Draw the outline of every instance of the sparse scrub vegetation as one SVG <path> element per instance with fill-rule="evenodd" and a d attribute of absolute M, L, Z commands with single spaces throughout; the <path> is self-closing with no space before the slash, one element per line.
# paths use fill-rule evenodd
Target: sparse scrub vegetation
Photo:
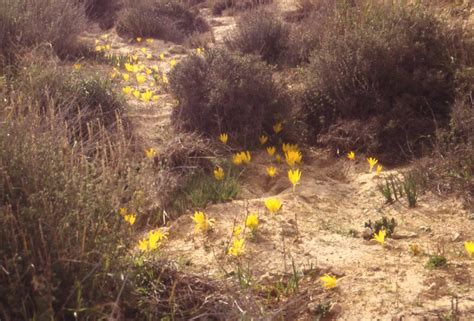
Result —
<path fill-rule="evenodd" d="M 41 44 L 47 44 L 51 46 L 57 54 L 63 57 L 68 55 L 76 49 L 75 46 L 76 37 L 85 29 L 85 16 L 82 9 L 73 1 L 65 0 L 39 0 L 35 1 L 21 0 L 0 0 L 0 68 L 11 65 L 18 54 L 27 49 L 33 48 Z"/>
<path fill-rule="evenodd" d="M 137 1 L 127 1 L 118 15 L 116 28 L 119 35 L 132 38 L 139 37 L 151 37 L 176 42 L 182 42 L 189 36 L 196 32 L 204 32 L 208 30 L 207 24 L 196 12 L 183 2 L 175 0 L 141 0 Z"/>
<path fill-rule="evenodd" d="M 465 4 L 445 13 L 440 0 L 434 7 L 359 0 L 298 0 L 296 12 L 284 13 L 295 3 L 279 2 L 268 11 L 236 12 L 267 1 L 222 1 L 222 8 L 234 10 L 237 19 L 209 17 L 204 0 L 19 0 L 0 0 L 0 273 L 0 320 L 125 320 L 352 319 L 370 320 L 389 317 L 386 303 L 395 303 L 401 318 L 445 316 L 452 295 L 451 315 L 461 318 L 469 314 L 474 250 L 472 214 L 468 210 L 472 198 L 473 166 L 472 60 L 467 27 L 462 34 L 456 19 L 471 20 L 472 9 Z M 206 37 L 229 28 L 237 20 L 239 29 L 228 41 L 208 46 Z M 428 157 L 397 167 L 391 164 L 421 155 Z M 205 34 L 207 27 L 197 10 L 217 29 Z M 385 199 L 391 206 L 380 205 L 376 185 Z M 457 197 L 439 198 L 451 194 L 465 198 L 466 211 Z M 118 27 L 105 32 L 96 27 L 110 28 L 118 16 Z"/>
<path fill-rule="evenodd" d="M 274 14 L 268 11 L 262 10 L 255 10 L 244 14 L 240 17 L 237 23 L 236 30 L 232 37 L 226 40 L 227 47 L 232 50 L 237 50 L 243 53 L 259 55 L 263 60 L 269 63 L 274 64 L 282 60 L 285 54 L 290 49 L 288 45 L 289 27 Z"/>
<path fill-rule="evenodd" d="M 169 81 L 171 90 L 180 103 L 173 113 L 173 120 L 176 126 L 186 131 L 195 131 L 205 134 L 209 137 L 216 137 L 222 133 L 226 133 L 241 145 L 256 144 L 255 138 L 266 130 L 270 132 L 276 116 L 285 114 L 285 93 L 282 87 L 276 84 L 272 78 L 271 70 L 267 65 L 258 60 L 255 56 L 235 54 L 223 49 L 208 50 L 203 55 L 191 55 L 172 70 Z"/>
<path fill-rule="evenodd" d="M 223 12 L 228 10 L 239 11 L 254 9 L 262 5 L 268 4 L 272 3 L 272 0 L 209 0 L 209 5 L 213 14 L 216 15 L 221 15 Z"/>
<path fill-rule="evenodd" d="M 345 136 L 347 143 L 341 147 L 346 149 L 359 148 L 381 153 L 391 153 L 395 150 L 401 150 L 400 156 L 408 157 L 419 154 L 434 136 L 436 126 L 444 126 L 448 123 L 450 106 L 453 102 L 456 88 L 455 73 L 459 65 L 457 47 L 459 43 L 453 43 L 453 39 L 460 41 L 457 29 L 450 28 L 422 6 L 401 7 L 396 5 L 387 6 L 368 4 L 364 8 L 352 7 L 336 10 L 336 16 L 327 27 L 319 49 L 314 50 L 307 72 L 306 88 L 303 97 L 303 105 L 310 125 L 326 144 L 340 144 L 345 121 L 356 120 L 358 125 L 356 131 L 345 131 L 352 136 Z M 372 144 L 355 146 L 358 136 L 367 132 L 373 138 Z"/>

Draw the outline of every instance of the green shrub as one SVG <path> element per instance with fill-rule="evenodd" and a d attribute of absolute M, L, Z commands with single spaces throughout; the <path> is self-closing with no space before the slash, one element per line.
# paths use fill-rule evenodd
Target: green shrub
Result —
<path fill-rule="evenodd" d="M 42 43 L 46 43 L 51 44 L 55 52 L 61 56 L 67 56 L 74 48 L 77 35 L 85 29 L 85 18 L 83 10 L 72 1 L 68 0 L 38 0 L 34 1 L 24 0 L 0 0 L 0 68 L 13 62 L 15 56 L 21 49 L 34 47 Z"/>
<path fill-rule="evenodd" d="M 172 119 L 174 124 L 184 131 L 195 131 L 206 135 L 215 139 L 221 133 L 228 133 L 231 140 L 246 146 L 252 146 L 258 142 L 257 137 L 264 131 L 270 132 L 276 118 L 280 119 L 285 115 L 286 99 L 284 90 L 274 82 L 270 68 L 255 56 L 243 55 L 232 53 L 226 50 L 219 49 L 215 50 L 207 50 L 204 55 L 191 55 L 176 66 L 171 72 L 169 79 L 171 90 L 180 103 L 173 111 Z"/>
<path fill-rule="evenodd" d="M 204 19 L 199 16 L 197 12 L 193 10 L 184 3 L 176 0 L 139 0 L 137 1 L 128 1 L 119 13 L 116 28 L 118 34 L 122 36 L 131 37 L 152 37 L 175 42 L 182 42 L 189 36 L 196 32 L 206 32 L 209 28 Z"/>
<path fill-rule="evenodd" d="M 447 264 L 447 259 L 442 255 L 436 255 L 436 254 L 430 256 L 428 261 L 425 266 L 429 269 L 433 269 L 445 267 Z"/>
<path fill-rule="evenodd" d="M 350 8 L 335 11 L 336 16 L 326 31 L 320 48 L 314 51 L 307 71 L 306 88 L 302 99 L 308 122 L 313 128 L 316 134 L 327 134 L 325 143 L 336 143 L 342 132 L 346 141 L 356 142 L 362 132 L 373 138 L 371 146 L 353 145 L 347 149 L 359 148 L 382 153 L 390 153 L 391 161 L 419 154 L 434 134 L 436 127 L 445 125 L 449 117 L 449 108 L 454 98 L 456 85 L 454 76 L 457 65 L 455 31 L 450 35 L 451 30 L 428 10 L 420 6 L 405 7 L 372 5 L 364 9 Z M 358 129 L 351 132 L 344 130 L 344 123 L 348 120 L 359 120 Z M 403 151 L 394 155 L 395 150 Z"/>
<path fill-rule="evenodd" d="M 238 20 L 236 30 L 229 39 L 226 39 L 226 44 L 229 49 L 236 50 L 246 54 L 253 54 L 261 56 L 263 60 L 269 63 L 276 63 L 281 60 L 288 49 L 288 38 L 289 30 L 286 24 L 275 15 L 267 11 L 261 10 L 256 10 L 245 14 Z"/>

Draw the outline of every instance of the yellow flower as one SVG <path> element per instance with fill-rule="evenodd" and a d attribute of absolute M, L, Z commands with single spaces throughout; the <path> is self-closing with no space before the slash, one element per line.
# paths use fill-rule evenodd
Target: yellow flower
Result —
<path fill-rule="evenodd" d="M 173 58 L 170 62 L 170 66 L 173 67 L 177 64 L 177 61 L 174 59 Z"/>
<path fill-rule="evenodd" d="M 137 74 L 136 77 L 136 81 L 137 79 L 138 84 L 142 84 L 146 81 L 146 77 L 145 76 L 141 74 Z"/>
<path fill-rule="evenodd" d="M 148 59 L 152 59 L 152 53 L 151 55 L 150 53 L 146 55 L 147 60 Z"/>
<path fill-rule="evenodd" d="M 135 223 L 136 219 L 136 214 L 131 213 L 131 214 L 124 215 L 124 220 L 131 225 L 133 225 Z"/>
<path fill-rule="evenodd" d="M 380 230 L 378 234 L 374 233 L 374 237 L 373 239 L 380 243 L 382 245 L 384 245 L 385 240 L 386 232 L 385 230 Z"/>
<path fill-rule="evenodd" d="M 260 144 L 263 145 L 268 141 L 268 137 L 264 135 L 261 135 L 259 138 Z"/>
<path fill-rule="evenodd" d="M 165 58 L 165 54 L 163 53 L 162 52 L 159 56 L 160 60 L 164 60 Z"/>
<path fill-rule="evenodd" d="M 266 208 L 271 212 L 269 213 L 274 213 L 278 212 L 281 208 L 282 204 L 280 200 L 275 198 L 273 198 L 265 200 L 265 204 Z"/>
<path fill-rule="evenodd" d="M 159 100 L 159 96 L 157 95 L 153 95 L 152 100 L 153 101 L 155 102 Z"/>
<path fill-rule="evenodd" d="M 95 47 L 95 51 L 98 52 L 103 51 L 101 50 L 105 49 L 105 47 L 99 45 Z"/>
<path fill-rule="evenodd" d="M 101 36 L 102 39 L 107 40 L 109 36 L 109 34 L 105 34 Z"/>
<path fill-rule="evenodd" d="M 141 42 L 142 41 L 142 37 L 137 37 L 136 40 L 137 42 Z"/>
<path fill-rule="evenodd" d="M 275 158 L 278 163 L 281 163 L 281 157 L 278 153 L 275 157 Z"/>
<path fill-rule="evenodd" d="M 328 274 L 324 274 L 320 279 L 323 283 L 323 287 L 327 289 L 331 289 L 337 286 L 337 281 L 336 277 L 334 277 Z"/>
<path fill-rule="evenodd" d="M 203 212 L 195 211 L 194 216 L 190 216 L 195 223 L 195 233 L 201 232 L 205 233 L 214 225 L 215 221 L 214 219 L 208 219 L 206 215 Z"/>
<path fill-rule="evenodd" d="M 289 144 L 283 143 L 282 146 L 282 151 L 285 153 L 291 151 L 299 151 L 298 145 L 296 144 Z"/>
<path fill-rule="evenodd" d="M 127 95 L 128 95 L 132 92 L 132 88 L 130 86 L 126 86 L 122 88 L 122 92 Z"/>
<path fill-rule="evenodd" d="M 119 215 L 124 216 L 127 214 L 127 209 L 122 207 L 122 208 L 119 209 Z"/>
<path fill-rule="evenodd" d="M 153 70 L 158 73 L 159 71 L 159 69 L 157 65 L 154 65 L 150 68 Z"/>
<path fill-rule="evenodd" d="M 256 214 L 249 214 L 246 219 L 245 225 L 249 228 L 252 232 L 253 233 L 257 230 L 259 222 L 258 217 Z"/>
<path fill-rule="evenodd" d="M 150 148 L 146 150 L 145 151 L 145 156 L 149 159 L 151 159 L 155 157 L 157 153 L 155 149 L 154 148 Z"/>
<path fill-rule="evenodd" d="M 110 50 L 111 48 L 111 47 L 108 43 L 105 47 L 104 45 L 104 49 L 106 50 Z"/>
<path fill-rule="evenodd" d="M 281 122 L 279 122 L 275 124 L 274 123 L 273 128 L 274 132 L 277 134 L 282 131 L 283 127 Z"/>
<path fill-rule="evenodd" d="M 135 62 L 139 61 L 138 60 L 138 56 L 137 55 L 133 55 L 132 57 L 131 55 L 131 59 Z"/>
<path fill-rule="evenodd" d="M 197 48 L 196 50 L 197 54 L 203 54 L 204 52 L 204 48 Z"/>
<path fill-rule="evenodd" d="M 148 68 L 145 70 L 145 72 L 148 76 L 149 75 L 152 73 L 152 70 Z"/>
<path fill-rule="evenodd" d="M 134 91 L 133 89 L 133 94 L 136 99 L 139 99 L 141 95 L 140 91 L 136 89 Z"/>
<path fill-rule="evenodd" d="M 371 172 L 373 168 L 378 162 L 378 160 L 374 158 L 370 157 L 368 158 L 367 159 L 367 160 L 369 164 L 369 171 Z"/>
<path fill-rule="evenodd" d="M 151 99 L 153 95 L 153 92 L 152 91 L 147 89 L 144 93 L 141 94 L 141 100 L 145 102 L 149 102 Z"/>
<path fill-rule="evenodd" d="M 355 153 L 353 151 L 349 151 L 351 152 L 347 153 L 347 158 L 350 160 L 355 160 Z"/>
<path fill-rule="evenodd" d="M 234 154 L 233 157 L 233 163 L 236 165 L 241 165 L 242 163 L 247 164 L 249 164 L 251 160 L 251 156 L 249 151 L 244 152 L 243 150 L 242 152 Z"/>
<path fill-rule="evenodd" d="M 164 84 L 168 84 L 169 82 L 167 75 L 163 74 L 162 79 L 162 81 Z"/>
<path fill-rule="evenodd" d="M 233 231 L 233 236 L 235 237 L 239 237 L 241 233 L 242 230 L 240 225 L 239 225 L 235 227 Z"/>
<path fill-rule="evenodd" d="M 466 252 L 467 250 L 468 256 L 472 258 L 474 253 L 474 242 L 470 241 L 466 241 L 465 243 L 464 241 L 464 245 Z"/>
<path fill-rule="evenodd" d="M 236 257 L 241 255 L 244 254 L 245 250 L 245 246 L 244 241 L 246 241 L 242 238 L 243 239 L 234 239 L 233 241 L 233 245 L 229 248 L 228 253 L 229 255 L 234 256 Z"/>
<path fill-rule="evenodd" d="M 129 75 L 127 73 L 123 73 L 122 76 L 124 80 L 124 81 L 128 81 L 129 79 Z"/>
<path fill-rule="evenodd" d="M 77 63 L 73 65 L 73 67 L 75 71 L 79 71 L 81 68 L 81 64 L 79 63 Z"/>
<path fill-rule="evenodd" d="M 148 236 L 144 238 L 139 241 L 139 249 L 144 252 L 148 251 L 152 251 L 159 248 L 161 246 L 161 242 L 165 239 L 167 239 L 167 237 L 168 233 L 163 233 L 159 228 L 158 230 L 152 231 L 149 232 Z"/>
<path fill-rule="evenodd" d="M 266 150 L 269 156 L 273 156 L 275 154 L 276 148 L 273 146 L 269 147 L 268 146 Z"/>
<path fill-rule="evenodd" d="M 220 133 L 219 139 L 223 144 L 227 144 L 228 138 L 228 134 L 224 133 L 222 133 L 221 135 Z"/>
<path fill-rule="evenodd" d="M 275 177 L 275 176 L 277 172 L 277 168 L 273 166 L 270 166 L 266 168 L 267 174 L 268 176 L 272 178 Z"/>
<path fill-rule="evenodd" d="M 151 38 L 147 38 L 146 41 L 148 43 L 152 43 L 153 41 L 153 39 Z"/>
<path fill-rule="evenodd" d="M 378 176 L 378 174 L 379 176 L 382 171 L 382 165 L 377 165 L 376 170 L 377 177 Z"/>
<path fill-rule="evenodd" d="M 290 151 L 285 152 L 285 158 L 287 163 L 290 167 L 294 167 L 296 163 L 297 164 L 301 163 L 302 157 L 302 155 L 300 151 L 288 150 Z"/>
<path fill-rule="evenodd" d="M 224 174 L 225 176 L 223 169 L 221 167 L 217 167 L 214 169 L 214 173 L 215 179 L 219 181 L 224 179 Z"/>
<path fill-rule="evenodd" d="M 136 68 L 136 66 L 132 64 L 128 63 L 125 63 L 124 65 L 125 69 L 129 72 L 135 72 Z"/>
<path fill-rule="evenodd" d="M 293 170 L 290 169 L 288 172 L 288 177 L 290 181 L 293 185 L 293 191 L 295 191 L 296 184 L 298 184 L 300 180 L 301 176 L 301 172 L 299 169 Z"/>
<path fill-rule="evenodd" d="M 146 53 L 147 52 L 147 48 L 143 47 L 139 50 L 141 50 L 141 52 Z"/>

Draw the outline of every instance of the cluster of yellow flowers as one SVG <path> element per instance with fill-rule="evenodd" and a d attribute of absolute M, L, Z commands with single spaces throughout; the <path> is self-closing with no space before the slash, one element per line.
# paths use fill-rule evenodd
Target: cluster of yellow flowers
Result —
<path fill-rule="evenodd" d="M 159 249 L 164 239 L 167 239 L 168 234 L 167 232 L 163 233 L 160 229 L 156 229 L 158 230 L 148 232 L 148 235 L 139 241 L 139 249 L 143 252 L 147 252 Z"/>
<path fill-rule="evenodd" d="M 249 151 L 242 151 L 242 152 L 234 154 L 233 158 L 233 162 L 235 165 L 248 164 L 251 162 L 251 155 Z"/>
<path fill-rule="evenodd" d="M 132 226 L 135 222 L 137 217 L 135 213 L 128 213 L 127 209 L 125 208 L 120 208 L 119 211 L 120 216 L 122 216 L 125 222 L 126 222 Z"/>
<path fill-rule="evenodd" d="M 195 211 L 194 215 L 190 217 L 195 223 L 195 233 L 200 233 L 198 232 L 206 233 L 212 228 L 215 223 L 215 219 L 209 219 L 205 213 L 199 211 Z"/>
<path fill-rule="evenodd" d="M 372 157 L 368 157 L 367 160 L 367 161 L 369 165 L 369 172 L 372 172 L 375 165 L 377 165 L 376 169 L 376 173 L 378 177 L 382 171 L 383 168 L 381 164 L 378 164 L 378 160 L 377 159 Z M 351 161 L 355 161 L 356 157 L 355 153 L 353 151 L 349 151 L 346 156 Z"/>

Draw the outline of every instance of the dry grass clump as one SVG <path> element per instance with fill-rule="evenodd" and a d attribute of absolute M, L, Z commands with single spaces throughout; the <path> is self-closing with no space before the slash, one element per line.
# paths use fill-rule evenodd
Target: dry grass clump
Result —
<path fill-rule="evenodd" d="M 307 72 L 306 89 L 302 99 L 308 122 L 313 128 L 316 134 L 324 134 L 328 137 L 336 137 L 336 140 L 326 141 L 332 145 L 337 145 L 337 134 L 348 120 L 360 120 L 360 127 L 354 131 L 346 130 L 346 139 L 354 141 L 363 132 L 371 128 L 376 130 L 366 135 L 373 136 L 373 144 L 362 146 L 367 150 L 382 153 L 390 153 L 392 160 L 394 151 L 403 158 L 419 155 L 430 142 L 435 132 L 437 126 L 445 126 L 449 118 L 451 105 L 454 100 L 456 89 L 455 72 L 459 65 L 458 47 L 462 41 L 459 30 L 449 27 L 441 21 L 429 10 L 420 6 L 384 6 L 371 4 L 366 6 L 364 10 L 354 7 L 337 10 L 325 32 L 320 47 L 314 51 Z M 355 145 L 349 149 L 362 147 Z M 351 132 L 356 136 L 349 136 Z"/>
<path fill-rule="evenodd" d="M 24 93 L 24 97 L 33 105 L 37 106 L 41 111 L 46 112 L 49 107 L 54 106 L 55 112 L 60 113 L 71 129 L 71 139 L 82 139 L 93 138 L 99 128 L 103 128 L 110 132 L 117 131 L 117 119 L 122 119 L 122 114 L 124 110 L 125 102 L 116 92 L 111 81 L 96 74 L 88 74 L 81 72 L 72 72 L 71 67 L 60 67 L 50 56 L 45 59 L 40 51 L 36 50 L 28 55 L 23 57 L 19 63 L 19 72 L 15 77 L 16 89 Z M 127 129 L 129 125 L 125 122 L 120 125 Z"/>
<path fill-rule="evenodd" d="M 259 6 L 272 3 L 272 0 L 210 0 L 209 5 L 213 14 L 216 15 L 221 15 L 225 11 L 230 10 L 241 11 L 258 8 Z"/>
<path fill-rule="evenodd" d="M 0 67 L 8 65 L 13 62 L 16 54 L 23 48 L 32 48 L 42 43 L 46 43 L 50 44 L 56 53 L 61 56 L 67 56 L 74 48 L 75 40 L 77 35 L 84 30 L 85 24 L 85 17 L 83 9 L 73 1 L 65 0 L 37 0 L 33 1 L 25 0 L 0 0 Z"/>
<path fill-rule="evenodd" d="M 227 47 L 232 50 L 237 50 L 243 53 L 259 55 L 265 61 L 269 63 L 275 63 L 281 60 L 286 52 L 290 49 L 288 46 L 288 40 L 289 30 L 287 25 L 274 14 L 268 11 L 262 10 L 255 10 L 244 14 L 238 19 L 236 31 L 226 42 Z"/>
<path fill-rule="evenodd" d="M 211 137 L 217 137 L 222 133 L 227 133 L 235 141 L 244 146 L 251 146 L 255 144 L 255 138 L 265 131 L 270 132 L 276 117 L 284 117 L 286 109 L 285 90 L 274 82 L 271 69 L 255 56 L 235 54 L 222 49 L 207 50 L 204 55 L 191 55 L 175 67 L 172 71 L 169 78 L 171 90 L 180 103 L 173 113 L 173 123 L 184 131 L 195 131 Z"/>
<path fill-rule="evenodd" d="M 151 37 L 176 42 L 182 42 L 188 37 L 197 32 L 204 32 L 208 30 L 208 26 L 202 17 L 199 16 L 198 12 L 185 3 L 175 0 L 140 0 L 138 1 L 129 1 L 125 3 L 122 9 L 119 13 L 116 28 L 119 35 L 130 37 Z"/>
<path fill-rule="evenodd" d="M 0 276 L 0 313 L 6 320 L 29 319 L 39 316 L 52 319 L 71 319 L 73 311 L 83 311 L 84 315 L 97 315 L 105 311 L 96 305 L 112 301 L 111 292 L 119 288 L 120 278 L 107 276 L 122 251 L 118 245 L 128 243 L 126 226 L 115 210 L 120 203 L 120 199 L 128 193 L 119 172 L 126 172 L 127 147 L 124 135 L 111 135 L 105 131 L 96 132 L 95 141 L 87 143 L 70 143 L 69 124 L 51 104 L 41 112 L 39 106 L 28 102 L 24 95 L 2 97 L 0 131 L 0 210 L 3 228 L 0 233 L 3 272 Z M 94 149 L 94 157 L 87 156 L 85 152 Z"/>

